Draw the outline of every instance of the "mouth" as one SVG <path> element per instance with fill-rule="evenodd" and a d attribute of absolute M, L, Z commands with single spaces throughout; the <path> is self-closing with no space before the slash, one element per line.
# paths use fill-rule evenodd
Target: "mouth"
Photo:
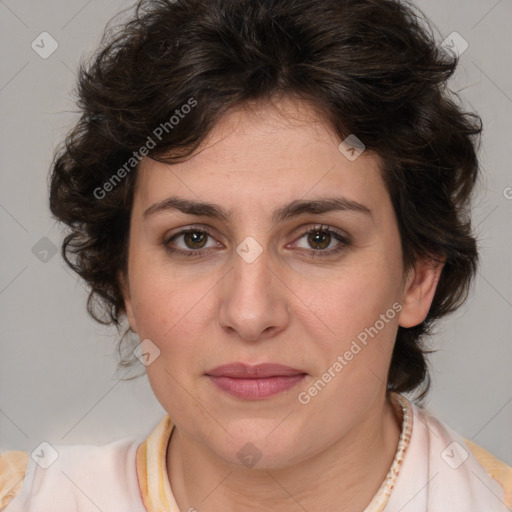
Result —
<path fill-rule="evenodd" d="M 306 377 L 307 373 L 302 370 L 279 364 L 273 363 L 266 363 L 253 366 L 247 365 L 243 363 L 233 363 L 217 367 L 205 373 L 214 385 L 219 389 L 228 394 L 235 397 L 247 400 L 259 400 L 271 397 L 291 389 L 297 385 Z"/>

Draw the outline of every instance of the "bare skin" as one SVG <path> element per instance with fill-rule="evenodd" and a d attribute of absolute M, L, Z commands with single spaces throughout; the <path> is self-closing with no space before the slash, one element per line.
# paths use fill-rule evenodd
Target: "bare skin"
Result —
<path fill-rule="evenodd" d="M 161 355 L 146 368 L 153 391 L 175 425 L 166 456 L 167 470 L 174 495 L 181 510 L 216 511 L 364 511 L 390 469 L 401 428 L 387 397 L 385 383 L 398 326 L 410 327 L 419 324 L 427 315 L 441 270 L 421 261 L 407 274 L 403 270 L 400 237 L 391 201 L 379 171 L 380 158 L 366 151 L 352 162 L 337 149 L 340 142 L 315 112 L 297 100 L 281 99 L 278 106 L 259 105 L 256 110 L 241 109 L 227 113 L 193 157 L 174 166 L 146 159 L 141 163 L 131 219 L 128 274 L 122 277 L 127 315 L 132 329 L 158 347 Z M 214 385 L 206 373 L 216 366 L 232 362 L 257 363 L 274 362 L 294 367 L 308 374 L 296 387 L 270 397 L 252 401 L 231 396 Z M 344 209 L 319 213 L 305 212 L 274 222 L 273 211 L 293 201 L 342 197 L 370 210 Z M 365 329 L 382 324 L 381 328 L 306 405 L 297 399 L 323 375 Z M 187 213 L 171 208 L 154 208 L 171 196 L 198 202 L 214 203 L 232 214 L 225 219 Z M 250 235 L 262 251 L 250 264 L 235 249 Z M 244 464 L 238 455 L 252 445 L 260 458 L 251 468 Z M 324 231 L 326 226 L 344 237 L 345 243 Z M 197 236 L 175 235 L 193 226 Z M 321 238 L 306 234 L 309 227 L 321 232 Z M 189 257 L 170 251 L 168 247 L 197 255 Z M 391 319 L 392 304 L 400 306 Z M 376 323 L 384 313 L 387 321 Z"/>

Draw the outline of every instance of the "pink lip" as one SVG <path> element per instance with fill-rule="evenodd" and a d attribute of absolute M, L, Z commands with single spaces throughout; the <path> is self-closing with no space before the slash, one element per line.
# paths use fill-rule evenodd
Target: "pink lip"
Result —
<path fill-rule="evenodd" d="M 289 376 L 307 373 L 302 370 L 275 363 L 265 363 L 254 365 L 250 365 L 243 363 L 236 362 L 219 366 L 206 372 L 206 375 L 218 377 L 220 376 L 225 377 L 239 378 L 244 379 L 273 377 L 280 376 Z"/>
<path fill-rule="evenodd" d="M 210 370 L 206 374 L 219 388 L 228 393 L 239 398 L 248 399 L 263 399 L 291 389 L 304 379 L 306 373 L 301 370 L 278 364 L 268 363 L 251 366 L 241 363 L 233 363 L 231 364 L 223 365 Z"/>

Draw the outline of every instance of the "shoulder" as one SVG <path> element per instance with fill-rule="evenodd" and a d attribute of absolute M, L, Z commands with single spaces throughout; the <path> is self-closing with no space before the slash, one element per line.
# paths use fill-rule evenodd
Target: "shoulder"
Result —
<path fill-rule="evenodd" d="M 7 506 L 21 490 L 27 466 L 29 456 L 27 452 L 23 451 L 7 451 L 0 454 L 0 511 L 4 510 Z"/>
<path fill-rule="evenodd" d="M 480 446 L 464 438 L 466 444 L 474 456 L 489 475 L 500 484 L 504 491 L 505 497 L 505 502 L 508 507 L 512 507 L 512 467 L 497 458 L 489 452 Z"/>
<path fill-rule="evenodd" d="M 429 446 L 429 463 L 432 467 L 432 471 L 437 471 L 442 475 L 452 479 L 455 484 L 466 487 L 472 501 L 468 509 L 480 510 L 475 504 L 482 504 L 497 497 L 501 500 L 501 504 L 506 506 L 508 511 L 512 508 L 512 467 L 503 462 L 480 446 L 466 439 L 430 411 L 422 407 L 418 407 L 413 404 L 414 416 L 418 419 L 417 428 L 423 432 L 425 444 Z"/>
<path fill-rule="evenodd" d="M 55 512 L 63 512 L 69 510 L 92 511 L 91 502 L 97 509 L 115 512 L 123 512 L 128 509 L 139 512 L 143 511 L 138 485 L 135 461 L 137 448 L 141 441 L 140 437 L 127 437 L 102 445 L 50 445 L 51 449 L 42 452 L 42 459 L 34 459 L 29 453 L 9 451 L 0 455 L 0 511 L 11 512 L 25 512 L 51 509 Z M 83 493 L 80 489 L 87 489 L 87 494 Z"/>

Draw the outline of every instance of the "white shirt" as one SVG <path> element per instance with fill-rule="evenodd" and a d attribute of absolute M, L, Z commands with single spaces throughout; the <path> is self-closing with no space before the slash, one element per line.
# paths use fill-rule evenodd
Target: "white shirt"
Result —
<path fill-rule="evenodd" d="M 125 438 L 103 446 L 81 445 L 57 445 L 58 458 L 45 469 L 24 452 L 6 452 L 0 456 L 0 512 L 181 512 L 176 503 L 166 469 L 166 452 L 174 426 L 166 415 L 147 438 Z M 380 488 L 364 512 L 504 512 L 512 510 L 512 469 L 477 446 L 467 442 L 451 429 L 400 395 L 392 394 L 392 402 L 402 425 L 398 447 L 390 469 Z"/>

